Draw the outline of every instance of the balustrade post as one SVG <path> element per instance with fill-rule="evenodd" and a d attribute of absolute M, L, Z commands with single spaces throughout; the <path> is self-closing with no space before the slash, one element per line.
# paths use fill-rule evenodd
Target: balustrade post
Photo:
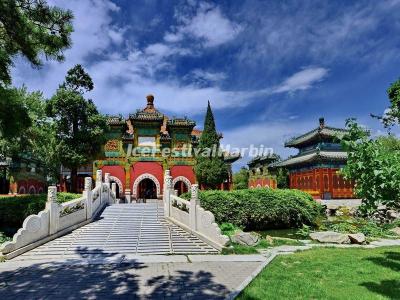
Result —
<path fill-rule="evenodd" d="M 165 171 L 164 180 L 163 193 L 164 209 L 164 213 L 166 217 L 169 217 L 170 215 L 171 207 L 170 200 L 170 196 L 172 192 L 172 176 L 170 176 L 170 171 L 168 170 Z"/>
<path fill-rule="evenodd" d="M 114 191 L 115 196 L 117 196 L 116 193 L 116 184 L 114 181 L 111 185 L 111 189 L 113 193 Z"/>
<path fill-rule="evenodd" d="M 198 200 L 198 184 L 192 184 L 191 187 L 191 196 L 190 201 L 189 216 L 190 228 L 194 231 L 198 230 L 197 229 L 197 205 L 199 201 Z"/>
<path fill-rule="evenodd" d="M 116 188 L 116 184 L 114 181 L 111 185 L 111 191 L 112 191 L 115 198 L 114 200 L 113 198 L 113 202 L 116 203 L 117 199 Z"/>
<path fill-rule="evenodd" d="M 111 189 L 110 182 L 110 173 L 105 173 L 104 178 L 104 182 L 107 187 L 107 200 L 105 201 L 109 204 L 112 204 L 112 200 L 110 196 L 110 187 Z"/>
<path fill-rule="evenodd" d="M 101 185 L 102 183 L 102 170 L 97 170 L 96 173 L 96 181 L 95 185 L 96 187 Z"/>
<path fill-rule="evenodd" d="M 92 218 L 93 211 L 93 207 L 92 205 L 93 203 L 92 198 L 93 200 L 92 185 L 92 178 L 90 177 L 85 177 L 84 186 L 83 196 L 86 198 L 86 219 L 88 219 Z"/>
<path fill-rule="evenodd" d="M 55 186 L 49 186 L 48 189 L 48 193 L 47 197 L 46 208 L 49 212 L 49 235 L 52 235 L 58 232 L 59 228 L 60 210 L 60 206 L 57 202 L 57 187 Z"/>
<path fill-rule="evenodd" d="M 110 173 L 105 173 L 104 178 L 104 183 L 107 184 L 108 187 L 110 187 Z"/>

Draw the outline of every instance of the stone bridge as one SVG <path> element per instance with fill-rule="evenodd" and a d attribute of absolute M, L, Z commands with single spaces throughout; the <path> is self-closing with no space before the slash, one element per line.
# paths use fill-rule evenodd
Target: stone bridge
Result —
<path fill-rule="evenodd" d="M 132 255 L 169 254 L 215 254 L 219 252 L 228 240 L 221 232 L 214 220 L 212 213 L 204 210 L 200 205 L 197 194 L 197 185 L 192 185 L 192 198 L 188 200 L 177 197 L 172 188 L 172 176 L 166 171 L 163 195 L 163 200 L 152 200 L 147 203 L 118 204 L 115 192 L 115 183 L 110 187 L 110 175 L 106 172 L 103 183 L 100 169 L 96 177 L 96 187 L 92 189 L 91 177 L 87 177 L 85 181 L 85 189 L 81 198 L 60 204 L 56 202 L 56 187 L 49 187 L 48 199 L 45 210 L 36 215 L 31 215 L 25 220 L 22 228 L 15 234 L 13 241 L 3 244 L 0 250 L 8 259 L 25 260 L 52 258 L 72 258 L 84 255 L 101 255 L 106 256 L 111 254 Z"/>

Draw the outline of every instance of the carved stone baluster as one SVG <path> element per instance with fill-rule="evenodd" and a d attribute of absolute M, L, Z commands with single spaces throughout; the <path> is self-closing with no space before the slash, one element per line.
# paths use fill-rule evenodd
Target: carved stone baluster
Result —
<path fill-rule="evenodd" d="M 96 173 L 96 187 L 101 185 L 102 183 L 102 170 L 97 170 Z"/>
<path fill-rule="evenodd" d="M 55 186 L 49 186 L 48 189 L 48 194 L 47 198 L 46 209 L 49 210 L 49 216 L 50 214 L 49 221 L 50 221 L 49 228 L 49 235 L 51 235 L 57 233 L 59 229 L 60 210 L 60 206 L 57 202 L 57 187 Z"/>
<path fill-rule="evenodd" d="M 190 228 L 195 231 L 197 230 L 197 205 L 199 201 L 198 200 L 198 184 L 192 184 L 191 187 L 191 192 L 190 207 L 189 212 Z"/>
<path fill-rule="evenodd" d="M 164 191 L 163 196 L 164 204 L 164 208 L 165 216 L 168 217 L 170 216 L 171 208 L 171 204 L 170 195 L 173 193 L 172 188 L 172 176 L 170 176 L 170 171 L 168 170 L 165 171 L 164 180 L 164 188 L 163 186 Z"/>
<path fill-rule="evenodd" d="M 85 177 L 84 188 L 83 195 L 86 199 L 86 219 L 90 219 L 92 217 L 93 211 L 93 206 L 92 208 L 93 203 L 92 198 L 93 198 L 92 187 L 92 178 L 90 177 Z"/>

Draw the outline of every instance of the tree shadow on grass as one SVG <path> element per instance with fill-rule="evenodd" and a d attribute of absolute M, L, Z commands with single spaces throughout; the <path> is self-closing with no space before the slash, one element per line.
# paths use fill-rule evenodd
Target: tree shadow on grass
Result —
<path fill-rule="evenodd" d="M 400 280 L 394 279 L 390 280 L 383 280 L 379 282 L 366 282 L 359 284 L 365 287 L 369 290 L 380 295 L 388 297 L 391 299 L 400 299 Z M 400 272 L 400 253 L 396 252 L 389 251 L 382 254 L 385 256 L 373 257 L 369 257 L 365 259 L 378 265 L 393 270 L 391 271 Z"/>
<path fill-rule="evenodd" d="M 389 251 L 386 252 L 382 254 L 385 256 L 369 257 L 365 259 L 369 261 L 370 261 L 376 264 L 390 269 L 397 272 L 400 272 L 400 253 Z"/>

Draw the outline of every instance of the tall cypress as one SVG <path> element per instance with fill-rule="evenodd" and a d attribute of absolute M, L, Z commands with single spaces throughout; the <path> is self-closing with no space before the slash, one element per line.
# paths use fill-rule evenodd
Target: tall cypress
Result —
<path fill-rule="evenodd" d="M 196 161 L 195 171 L 198 183 L 203 187 L 207 189 L 217 189 L 223 181 L 228 177 L 228 170 L 223 157 L 219 150 L 220 146 L 220 137 L 216 130 L 215 121 L 210 104 L 208 101 L 207 112 L 205 118 L 203 130 L 199 142 Z"/>

